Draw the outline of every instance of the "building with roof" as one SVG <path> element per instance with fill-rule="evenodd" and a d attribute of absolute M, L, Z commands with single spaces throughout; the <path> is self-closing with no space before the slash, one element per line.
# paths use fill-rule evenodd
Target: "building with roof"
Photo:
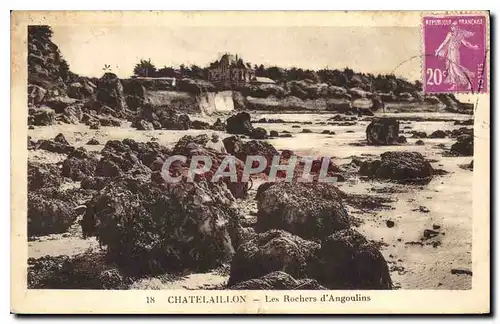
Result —
<path fill-rule="evenodd" d="M 222 56 L 220 60 L 211 63 L 209 67 L 208 80 L 214 84 L 226 86 L 226 87 L 243 85 L 251 82 L 255 80 L 255 72 L 249 63 L 246 63 L 236 55 L 226 54 Z"/>

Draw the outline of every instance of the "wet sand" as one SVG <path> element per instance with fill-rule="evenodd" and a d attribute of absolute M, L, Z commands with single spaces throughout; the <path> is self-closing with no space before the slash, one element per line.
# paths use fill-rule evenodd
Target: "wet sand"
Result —
<path fill-rule="evenodd" d="M 289 149 L 302 155 L 329 156 L 339 165 L 349 163 L 353 156 L 371 155 L 375 157 L 387 151 L 416 151 L 431 159 L 433 167 L 449 171 L 447 175 L 435 177 L 428 185 L 400 185 L 376 181 L 364 181 L 357 176 L 348 178 L 346 182 L 338 183 L 340 189 L 348 193 L 358 193 L 384 196 L 392 199 L 390 209 L 374 210 L 360 210 L 349 206 L 349 212 L 359 223 L 358 230 L 371 240 L 378 242 L 391 270 L 391 276 L 397 288 L 404 289 L 470 289 L 472 276 L 463 274 L 452 274 L 451 269 L 472 269 L 471 253 L 472 247 L 472 187 L 473 171 L 461 169 L 458 165 L 471 163 L 472 157 L 443 157 L 443 149 L 435 146 L 442 143 L 448 148 L 456 141 L 452 138 L 436 139 L 423 138 L 424 145 L 415 145 L 416 140 L 407 131 L 416 130 L 430 133 L 436 130 L 451 130 L 462 127 L 453 125 L 453 120 L 466 120 L 469 116 L 446 113 L 386 114 L 402 119 L 420 117 L 430 119 L 441 119 L 441 121 L 421 121 L 409 120 L 400 126 L 408 140 L 407 144 L 387 147 L 355 146 L 365 140 L 365 130 L 370 121 L 358 121 L 352 126 L 317 125 L 336 114 L 252 114 L 253 121 L 264 117 L 292 121 L 313 121 L 311 125 L 287 123 L 254 123 L 254 127 L 262 127 L 268 130 L 289 131 L 294 137 L 267 140 L 279 150 Z M 173 131 L 164 130 L 138 131 L 127 125 L 120 127 L 103 127 L 99 130 L 91 130 L 85 125 L 63 125 L 36 128 L 27 132 L 35 140 L 52 138 L 59 133 L 63 133 L 69 143 L 77 147 L 82 146 L 91 151 L 100 151 L 108 140 L 131 138 L 137 141 L 148 141 L 155 140 L 164 145 L 171 146 L 181 137 L 188 134 L 194 135 L 214 132 L 203 130 Z M 40 237 L 30 242 L 28 256 L 37 258 L 46 255 L 72 255 L 99 248 L 95 239 L 83 239 L 76 223 L 68 233 Z M 167 277 L 145 278 L 133 284 L 132 289 L 203 289 L 221 287 L 229 275 L 223 271 L 213 271 L 208 273 L 193 274 L 172 278 Z M 40 150 L 29 151 L 29 159 L 46 163 L 55 163 L 64 160 L 65 156 Z M 422 240 L 424 230 L 435 228 L 440 234 L 429 240 Z M 213 122 L 218 116 L 207 116 L 195 115 L 191 118 Z M 251 212 L 254 207 L 250 197 L 246 201 L 245 212 Z M 96 138 L 101 145 L 85 145 L 92 138 Z M 324 130 L 334 131 L 335 135 L 319 134 Z M 254 195 L 259 183 L 255 183 L 250 196 Z M 386 225 L 387 220 L 395 222 L 393 228 Z M 313 133 L 301 133 L 304 128 L 310 129 Z M 223 132 L 217 132 L 223 138 L 230 135 Z M 297 124 L 301 128 L 291 128 Z"/>

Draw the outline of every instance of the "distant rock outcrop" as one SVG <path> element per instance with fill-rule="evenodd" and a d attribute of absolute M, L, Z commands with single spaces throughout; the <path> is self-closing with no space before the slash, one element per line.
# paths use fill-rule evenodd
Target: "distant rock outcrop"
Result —
<path fill-rule="evenodd" d="M 399 133 L 399 123 L 397 119 L 393 118 L 379 118 L 374 120 L 368 125 L 366 129 L 366 133 L 367 141 L 369 145 L 392 145 L 398 143 Z"/>
<path fill-rule="evenodd" d="M 361 175 L 381 179 L 394 180 L 405 183 L 420 182 L 424 182 L 429 181 L 435 173 L 433 168 L 428 160 L 426 160 L 419 152 L 386 152 L 382 154 L 380 160 L 366 161 L 361 164 L 359 172 Z"/>

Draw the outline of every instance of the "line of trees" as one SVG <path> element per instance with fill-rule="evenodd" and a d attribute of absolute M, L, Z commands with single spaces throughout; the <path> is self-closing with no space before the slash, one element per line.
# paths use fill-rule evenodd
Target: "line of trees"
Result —
<path fill-rule="evenodd" d="M 208 68 L 201 68 L 196 65 L 187 66 L 182 63 L 179 68 L 175 68 L 171 66 L 166 66 L 158 69 L 151 61 L 151 59 L 146 60 L 142 58 L 139 63 L 135 66 L 133 71 L 135 76 L 144 77 L 182 77 L 198 79 L 203 79 L 207 78 L 208 74 Z"/>
<path fill-rule="evenodd" d="M 416 81 L 412 83 L 404 79 L 396 77 L 394 74 L 378 75 L 358 73 L 347 67 L 342 70 L 325 68 L 316 71 L 308 69 L 303 69 L 294 67 L 287 69 L 274 66 L 266 67 L 262 65 L 254 65 L 255 75 L 261 77 L 268 77 L 280 84 L 286 83 L 292 81 L 306 81 L 316 83 L 326 83 L 331 85 L 349 88 L 358 87 L 368 91 L 394 92 L 394 93 L 418 91 L 422 91 L 422 85 L 420 81 Z M 147 60 L 141 59 L 134 69 L 135 76 L 152 77 L 171 77 L 201 79 L 208 79 L 208 67 L 202 68 L 196 65 L 187 66 L 183 64 L 178 68 L 164 66 L 163 68 L 157 69 L 150 59 Z"/>

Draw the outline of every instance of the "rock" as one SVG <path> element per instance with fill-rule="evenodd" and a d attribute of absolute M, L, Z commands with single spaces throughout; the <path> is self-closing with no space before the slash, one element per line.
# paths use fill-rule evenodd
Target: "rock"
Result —
<path fill-rule="evenodd" d="M 226 121 L 226 131 L 231 134 L 239 134 L 250 135 L 253 129 L 251 122 L 251 115 L 246 112 L 241 112 L 229 117 Z"/>
<path fill-rule="evenodd" d="M 439 225 L 433 224 L 433 226 L 432 226 L 434 230 L 437 230 L 441 228 L 441 226 Z"/>
<path fill-rule="evenodd" d="M 45 164 L 34 162 L 28 161 L 28 192 L 35 191 L 41 188 L 48 188 L 52 187 L 57 188 L 59 187 L 62 181 L 61 172 L 57 166 L 53 164 Z"/>
<path fill-rule="evenodd" d="M 110 107 L 117 112 L 121 112 L 128 108 L 127 107 L 123 91 L 123 87 L 119 78 L 115 74 L 107 72 L 99 80 L 97 86 L 97 90 L 96 97 L 97 101 L 102 104 Z"/>
<path fill-rule="evenodd" d="M 430 211 L 427 207 L 423 206 L 419 206 L 419 209 L 417 209 L 421 212 L 425 213 L 429 213 Z"/>
<path fill-rule="evenodd" d="M 102 126 L 111 126 L 120 127 L 121 125 L 121 120 L 117 118 L 110 115 L 102 115 L 98 117 L 99 119 L 99 124 Z"/>
<path fill-rule="evenodd" d="M 158 121 L 152 121 L 153 128 L 156 130 L 161 129 L 162 127 L 161 123 Z"/>
<path fill-rule="evenodd" d="M 64 145 L 70 145 L 62 133 L 60 133 L 54 138 L 54 142 Z"/>
<path fill-rule="evenodd" d="M 89 140 L 86 144 L 87 145 L 100 145 L 99 141 L 95 138 L 93 138 Z"/>
<path fill-rule="evenodd" d="M 147 121 L 143 120 L 138 120 L 131 126 L 134 127 L 138 130 L 147 130 L 149 131 L 154 129 L 154 128 L 153 124 Z"/>
<path fill-rule="evenodd" d="M 113 177 L 122 176 L 127 173 L 130 174 L 140 175 L 140 174 L 150 176 L 151 170 L 146 167 L 140 162 L 138 158 L 134 152 L 128 151 L 130 152 L 120 153 L 104 152 L 102 157 L 97 163 L 95 170 L 95 175 L 103 177 Z"/>
<path fill-rule="evenodd" d="M 75 99 L 73 99 L 66 96 L 58 96 L 49 99 L 44 102 L 45 105 L 53 109 L 58 113 L 62 113 L 66 107 L 67 107 L 76 103 L 78 101 Z"/>
<path fill-rule="evenodd" d="M 113 269 L 106 260 L 106 256 L 104 252 L 88 252 L 74 256 L 45 256 L 38 259 L 29 258 L 28 263 L 28 288 L 33 289 L 118 289 L 126 289 L 129 283 L 120 273 L 117 269 Z"/>
<path fill-rule="evenodd" d="M 423 237 L 426 238 L 430 238 L 435 236 L 439 234 L 440 233 L 434 230 L 426 229 L 425 229 L 423 233 Z"/>
<path fill-rule="evenodd" d="M 279 136 L 282 138 L 289 138 L 293 137 L 293 135 L 289 133 L 284 133 Z"/>
<path fill-rule="evenodd" d="M 80 122 L 83 117 L 83 113 L 80 105 L 72 105 L 65 108 L 64 109 L 62 115 L 60 116 L 63 122 L 71 124 L 76 124 L 80 123 Z"/>
<path fill-rule="evenodd" d="M 389 229 L 390 228 L 394 227 L 395 223 L 393 222 L 395 221 L 389 220 L 386 221 L 386 225 Z"/>
<path fill-rule="evenodd" d="M 65 140 L 63 135 L 63 137 L 58 139 L 58 141 L 54 140 L 42 140 L 38 141 L 38 149 L 42 149 L 51 152 L 63 154 L 67 154 L 72 152 L 76 149 L 73 146 L 65 144 L 64 143 Z"/>
<path fill-rule="evenodd" d="M 198 176 L 211 182 L 213 176 L 223 161 L 228 155 L 212 148 L 205 147 L 209 140 L 208 135 L 201 135 L 194 137 L 187 135 L 180 139 L 172 151 L 172 155 L 183 155 L 187 157 L 187 161 L 181 166 L 179 170 L 173 170 L 174 173 L 182 174 L 184 176 L 187 172 L 192 157 L 196 155 L 207 156 L 212 160 L 212 165 L 211 170 Z M 230 177 L 223 177 L 218 180 L 218 182 L 224 182 L 234 197 L 238 198 L 245 197 L 248 191 L 248 182 L 242 182 L 241 179 L 243 174 L 244 162 L 236 158 L 234 162 L 236 170 L 236 180 L 238 181 L 233 182 Z"/>
<path fill-rule="evenodd" d="M 432 178 L 434 171 L 429 161 L 424 158 L 419 152 L 386 152 L 381 155 L 381 160 L 366 161 L 361 164 L 359 172 L 362 176 L 366 176 L 374 178 L 383 179 L 394 180 L 405 183 L 428 181 Z"/>
<path fill-rule="evenodd" d="M 357 109 L 359 117 L 360 116 L 374 116 L 374 114 L 369 108 L 365 108 L 359 107 Z"/>
<path fill-rule="evenodd" d="M 199 129 L 201 130 L 206 129 L 210 129 L 211 127 L 209 123 L 202 121 L 197 120 L 193 120 L 192 122 L 191 120 L 191 128 L 194 129 Z"/>
<path fill-rule="evenodd" d="M 28 128 L 29 130 L 33 130 L 34 128 L 34 126 L 33 125 L 29 125 Z"/>
<path fill-rule="evenodd" d="M 214 183 L 202 180 L 193 182 L 184 182 L 164 184 L 127 178 L 122 178 L 112 182 L 104 188 L 87 204 L 88 208 L 82 220 L 82 229 L 85 236 L 95 235 L 101 243 L 107 246 L 108 257 L 122 268 L 136 275 L 161 273 L 184 269 L 203 271 L 219 266 L 230 258 L 234 252 L 231 236 L 238 224 L 239 216 L 235 200 L 224 184 Z"/>
<path fill-rule="evenodd" d="M 162 128 L 169 130 L 185 130 L 190 129 L 191 125 L 191 121 L 188 115 L 184 114 L 178 114 L 172 111 L 170 111 L 167 113 L 160 117 L 160 122 L 162 126 Z"/>
<path fill-rule="evenodd" d="M 273 130 L 271 130 L 269 136 L 272 137 L 279 137 L 279 133 L 277 131 Z"/>
<path fill-rule="evenodd" d="M 447 137 L 447 133 L 445 131 L 439 130 L 437 130 L 435 131 L 429 135 L 429 138 L 443 138 Z"/>
<path fill-rule="evenodd" d="M 467 119 L 469 120 L 459 121 L 458 120 L 454 122 L 454 125 L 465 125 L 463 126 L 467 125 L 471 126 L 474 125 L 474 119 Z"/>
<path fill-rule="evenodd" d="M 62 200 L 49 197 L 43 193 L 35 192 L 28 192 L 28 209 L 27 213 L 28 219 L 28 236 L 36 236 L 66 232 L 76 219 L 77 215 L 69 202 Z"/>
<path fill-rule="evenodd" d="M 398 143 L 399 129 L 399 121 L 394 118 L 379 118 L 374 120 L 367 126 L 366 131 L 367 141 L 369 145 L 392 145 Z"/>
<path fill-rule="evenodd" d="M 455 138 L 457 138 L 463 135 L 468 135 L 473 136 L 474 134 L 473 130 L 472 128 L 460 127 L 462 128 L 452 130 L 450 134 L 450 137 Z"/>
<path fill-rule="evenodd" d="M 452 145 L 451 148 L 451 153 L 456 155 L 463 156 L 473 156 L 474 154 L 474 137 L 470 135 L 462 135 L 457 138 L 457 142 Z"/>
<path fill-rule="evenodd" d="M 242 161 L 246 161 L 248 156 L 261 156 L 266 158 L 267 163 L 266 167 L 263 172 L 269 172 L 272 161 L 275 155 L 276 156 L 280 154 L 274 147 L 274 146 L 265 141 L 256 141 L 254 140 L 246 142 L 243 142 L 235 136 L 233 136 L 223 139 L 223 142 L 227 152 L 235 156 Z M 259 163 L 255 162 L 254 163 L 253 167 L 257 167 Z"/>
<path fill-rule="evenodd" d="M 368 242 L 365 237 L 358 232 L 352 229 L 345 229 L 334 233 L 321 241 L 321 248 L 317 255 L 316 263 L 312 262 L 312 269 L 309 274 L 309 277 L 318 280 L 319 283 L 329 289 L 343 289 L 347 290 L 356 289 L 373 289 L 375 290 L 392 288 L 392 282 L 387 264 L 383 256 L 373 243 Z"/>
<path fill-rule="evenodd" d="M 226 129 L 226 125 L 222 122 L 220 118 L 217 118 L 216 122 L 214 122 L 214 123 L 211 127 L 212 130 L 223 131 L 227 130 Z"/>
<path fill-rule="evenodd" d="M 413 136 L 411 137 L 414 138 L 427 138 L 427 136 L 426 132 L 420 131 L 412 131 Z"/>
<path fill-rule="evenodd" d="M 432 96 L 425 96 L 424 98 L 424 102 L 431 104 L 440 104 L 441 102 L 438 97 Z"/>
<path fill-rule="evenodd" d="M 306 128 L 302 129 L 302 133 L 312 133 L 312 130 L 308 129 L 304 129 Z"/>
<path fill-rule="evenodd" d="M 249 135 L 250 138 L 255 139 L 267 139 L 267 132 L 264 128 L 259 127 L 252 129 L 252 130 Z"/>
<path fill-rule="evenodd" d="M 402 144 L 407 143 L 407 140 L 405 136 L 401 135 L 398 137 L 398 143 Z"/>
<path fill-rule="evenodd" d="M 100 129 L 100 125 L 99 121 L 95 121 L 91 123 L 90 122 L 89 128 L 93 130 L 97 130 Z"/>
<path fill-rule="evenodd" d="M 29 84 L 28 87 L 28 103 L 35 106 L 40 105 L 43 101 L 44 98 L 47 93 L 47 90 L 40 86 L 39 85 Z"/>
<path fill-rule="evenodd" d="M 451 274 L 465 274 L 471 276 L 473 275 L 471 274 L 473 274 L 471 270 L 465 269 L 451 269 Z"/>
<path fill-rule="evenodd" d="M 55 112 L 52 108 L 42 107 L 44 108 L 34 109 L 32 114 L 29 114 L 33 117 L 32 121 L 33 125 L 38 126 L 46 126 L 51 125 L 55 123 Z"/>
<path fill-rule="evenodd" d="M 290 127 L 295 128 L 301 128 L 301 126 L 299 125 L 293 125 Z"/>
<path fill-rule="evenodd" d="M 94 89 L 95 91 L 96 86 L 89 81 L 84 80 L 86 81 L 78 82 L 74 82 L 68 85 L 67 92 L 68 96 L 72 98 L 82 99 L 90 97 L 94 94 Z"/>
<path fill-rule="evenodd" d="M 414 143 L 417 145 L 421 145 L 419 146 L 424 145 L 426 144 L 422 141 L 422 140 L 418 140 Z"/>
<path fill-rule="evenodd" d="M 328 130 L 324 130 L 320 133 L 323 134 L 330 134 L 330 131 Z"/>
<path fill-rule="evenodd" d="M 278 182 L 257 196 L 257 202 L 258 214 L 256 228 L 258 232 L 264 232 L 270 229 L 282 229 L 306 239 L 314 239 L 323 238 L 341 229 L 348 228 L 350 224 L 348 215 L 337 188 L 330 184 L 324 183 L 294 183 Z"/>
<path fill-rule="evenodd" d="M 90 154 L 82 147 L 80 147 L 68 155 L 67 159 L 63 161 L 62 175 L 70 178 L 75 181 L 80 181 L 86 177 L 94 174 L 96 167 L 98 161 L 96 157 Z"/>
<path fill-rule="evenodd" d="M 81 180 L 81 188 L 85 189 L 96 190 L 100 190 L 104 188 L 109 182 L 109 178 L 105 177 L 100 177 L 88 176 L 90 177 L 86 177 Z"/>
<path fill-rule="evenodd" d="M 320 245 L 310 241 L 304 240 L 299 237 L 282 230 L 271 230 L 264 233 L 257 234 L 254 238 L 238 247 L 231 263 L 230 275 L 227 286 L 232 287 L 238 283 L 253 279 L 259 278 L 276 271 L 282 271 L 298 279 L 310 277 L 308 275 L 310 265 L 315 258 L 315 253 L 320 249 Z"/>
<path fill-rule="evenodd" d="M 227 289 L 236 290 L 323 290 L 327 288 L 321 286 L 315 279 L 307 279 L 297 280 L 285 272 L 281 271 L 274 271 L 259 278 L 247 280 L 230 287 Z"/>

